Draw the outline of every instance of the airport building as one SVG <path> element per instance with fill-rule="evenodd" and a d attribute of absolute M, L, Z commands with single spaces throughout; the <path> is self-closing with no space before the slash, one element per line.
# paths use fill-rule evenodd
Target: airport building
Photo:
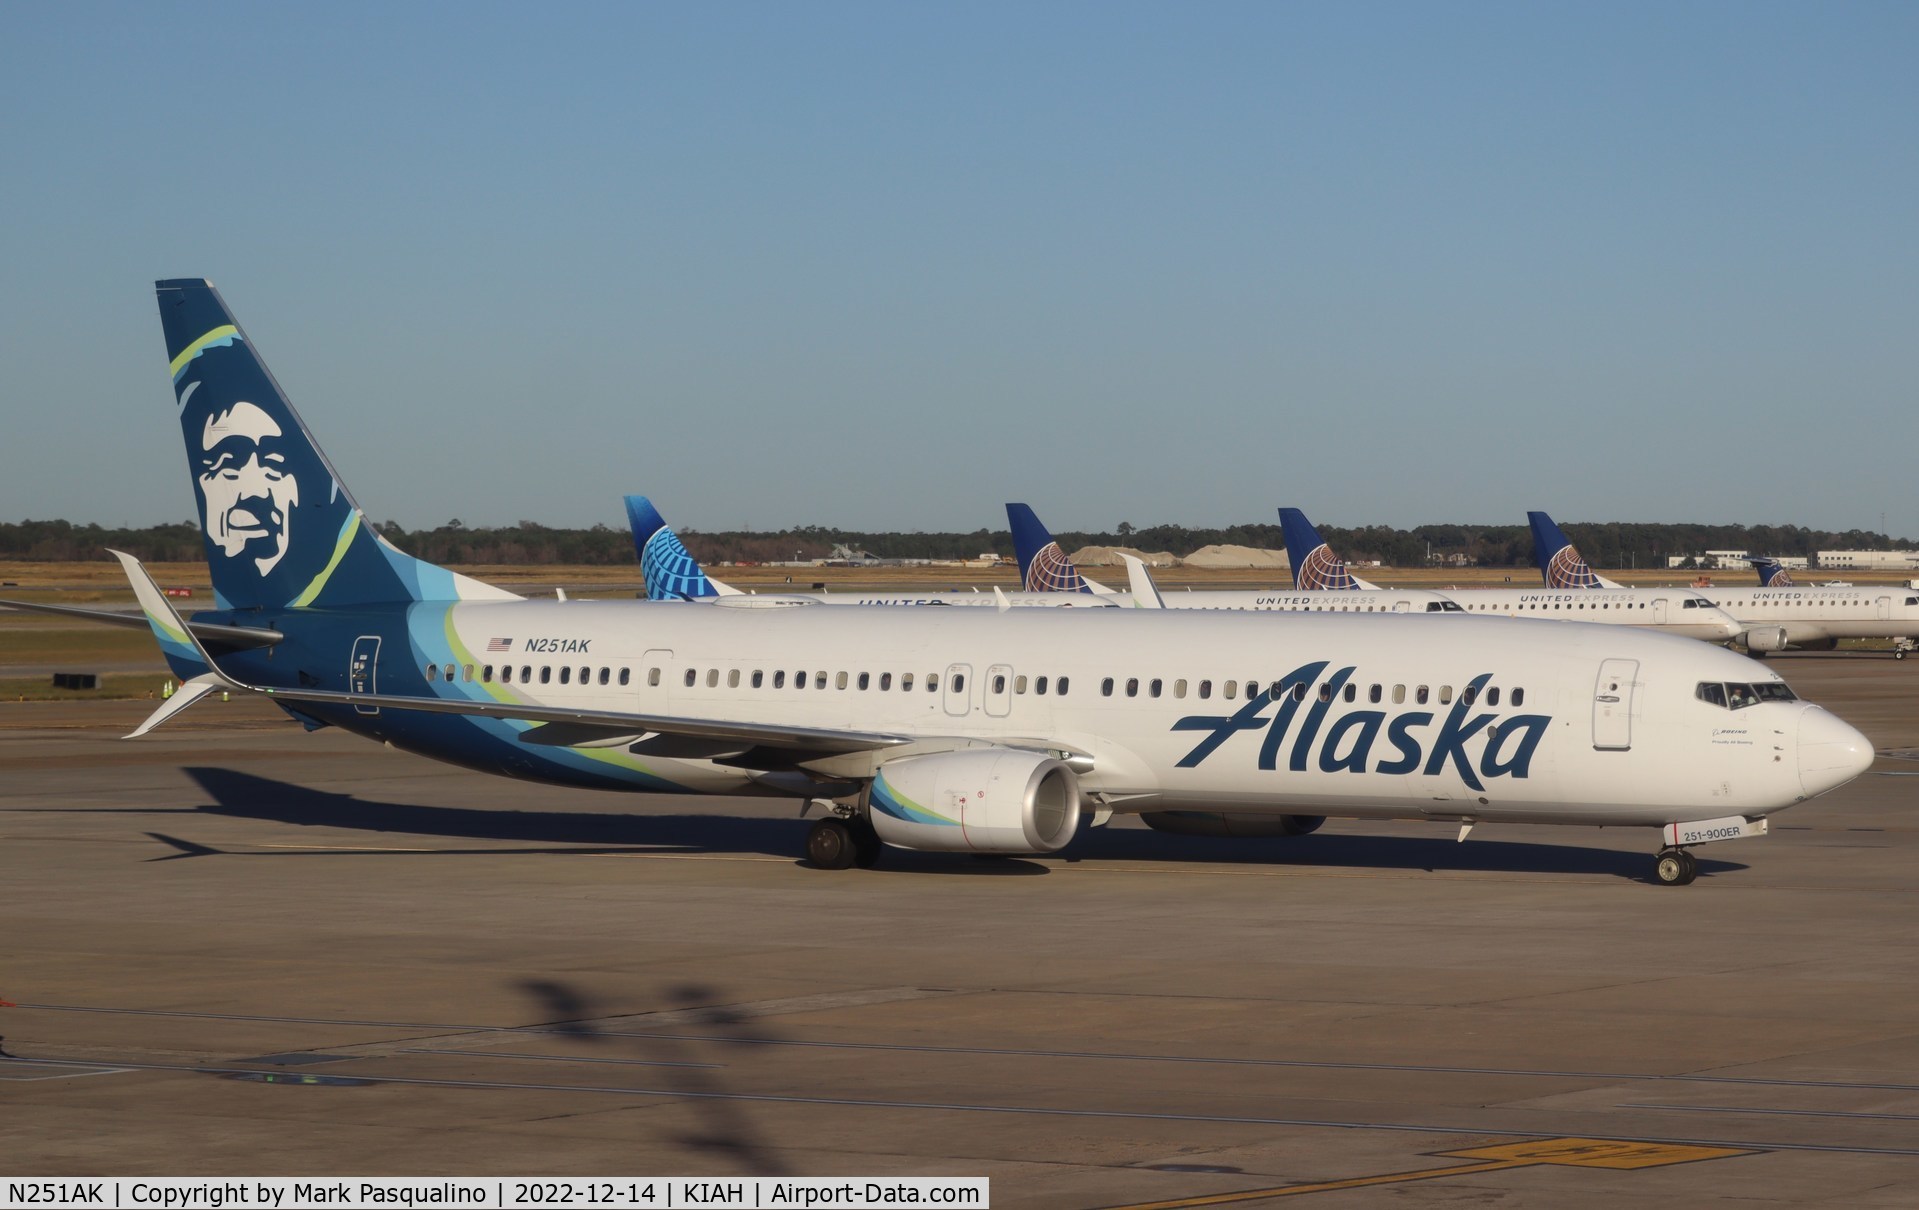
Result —
<path fill-rule="evenodd" d="M 1912 571 L 1919 570 L 1919 551 L 1883 550 L 1822 550 L 1816 553 L 1820 568 L 1837 569 Z"/>

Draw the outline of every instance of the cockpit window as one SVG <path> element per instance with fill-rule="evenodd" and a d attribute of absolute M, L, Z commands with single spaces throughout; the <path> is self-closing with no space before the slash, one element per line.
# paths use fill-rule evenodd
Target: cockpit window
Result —
<path fill-rule="evenodd" d="M 1732 710 L 1737 710 L 1764 702 L 1782 702 L 1799 700 L 1793 690 L 1783 682 L 1737 683 L 1721 683 L 1703 682 L 1697 686 L 1696 695 L 1701 701 Z"/>

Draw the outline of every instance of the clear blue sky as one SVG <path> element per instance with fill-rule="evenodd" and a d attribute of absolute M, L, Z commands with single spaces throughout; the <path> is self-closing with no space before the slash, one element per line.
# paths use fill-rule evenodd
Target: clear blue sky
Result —
<path fill-rule="evenodd" d="M 622 523 L 620 495 L 644 491 L 681 527 L 1001 528 L 1005 499 L 1029 500 L 1056 529 L 1270 520 L 1284 502 L 1325 523 L 1521 522 L 1530 507 L 1563 519 L 1795 523 L 1919 535 L 1919 230 L 1919 5 L 1738 3 L 1462 4 L 11 5 L 0 33 L 0 348 L 6 359 L 0 517 L 148 524 L 193 512 L 150 283 L 164 276 L 212 277 L 368 511 L 404 523 Z"/>

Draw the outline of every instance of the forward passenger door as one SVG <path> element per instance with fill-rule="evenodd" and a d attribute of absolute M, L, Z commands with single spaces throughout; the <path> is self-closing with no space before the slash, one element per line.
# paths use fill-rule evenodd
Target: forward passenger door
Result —
<path fill-rule="evenodd" d="M 1595 685 L 1593 708 L 1593 745 L 1595 749 L 1625 751 L 1631 748 L 1631 718 L 1638 660 L 1608 659 L 1601 663 Z"/>

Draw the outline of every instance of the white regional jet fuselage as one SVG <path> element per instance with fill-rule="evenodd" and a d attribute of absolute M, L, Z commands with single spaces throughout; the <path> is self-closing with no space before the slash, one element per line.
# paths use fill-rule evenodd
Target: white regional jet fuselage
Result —
<path fill-rule="evenodd" d="M 1842 638 L 1892 638 L 1906 641 L 1897 653 L 1902 659 L 1910 640 L 1919 639 L 1919 592 L 1897 585 L 1831 586 L 1812 585 L 1787 587 L 1713 587 L 1702 592 L 1745 627 L 1744 643 L 1753 651 L 1778 651 L 1788 647 L 1829 648 Z"/>
<path fill-rule="evenodd" d="M 1269 612 L 1358 614 L 1461 613 L 1460 607 L 1442 593 L 1418 589 L 1345 590 L 1163 590 L 1160 607 L 1171 610 L 1219 610 Z M 1099 599 L 1112 600 L 1130 606 L 1133 602 L 1131 593 L 1117 593 Z"/>
<path fill-rule="evenodd" d="M 1737 638 L 1746 628 L 1739 620 L 1698 593 L 1688 589 L 1628 588 L 1568 589 L 1534 588 L 1451 588 L 1446 593 L 1465 610 L 1473 615 L 1563 621 L 1634 627 L 1710 642 L 1724 642 Z"/>

